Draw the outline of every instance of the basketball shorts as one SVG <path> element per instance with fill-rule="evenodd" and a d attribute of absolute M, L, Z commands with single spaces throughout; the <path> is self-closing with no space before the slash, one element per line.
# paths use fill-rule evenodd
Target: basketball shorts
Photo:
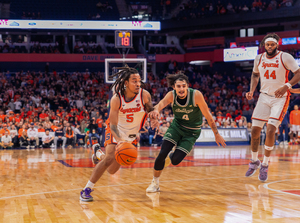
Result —
<path fill-rule="evenodd" d="M 112 132 L 111 131 L 109 123 L 109 118 L 106 122 L 105 137 L 104 147 L 105 147 L 110 144 L 117 144 L 117 142 L 113 136 Z M 136 137 L 131 143 L 135 146 L 137 146 L 138 141 L 137 141 Z"/>
<path fill-rule="evenodd" d="M 280 98 L 276 98 L 268 95 L 264 93 L 260 93 L 260 95 L 255 108 L 253 112 L 252 119 L 260 120 L 261 121 L 268 122 L 269 119 L 273 119 L 277 120 L 281 122 L 283 119 L 285 115 L 288 108 L 290 99 L 289 94 L 287 96 Z"/>
<path fill-rule="evenodd" d="M 295 133 L 296 132 L 300 132 L 300 125 L 292 125 L 290 131 Z"/>
<path fill-rule="evenodd" d="M 181 126 L 173 121 L 171 125 L 168 129 L 163 138 L 163 140 L 166 140 L 171 142 L 175 144 L 176 148 L 177 149 L 181 150 L 187 154 L 190 153 L 193 148 L 196 141 L 199 137 L 201 132 L 201 129 L 197 130 L 191 130 Z"/>

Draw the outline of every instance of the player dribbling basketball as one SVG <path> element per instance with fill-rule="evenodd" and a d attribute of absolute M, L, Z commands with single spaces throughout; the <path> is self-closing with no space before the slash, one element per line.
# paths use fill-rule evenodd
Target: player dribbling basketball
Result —
<path fill-rule="evenodd" d="M 84 189 L 80 192 L 80 201 L 91 201 L 94 199 L 91 195 L 92 189 L 94 185 L 100 178 L 106 170 L 111 174 L 117 173 L 121 165 L 115 160 L 115 150 L 122 142 L 126 141 L 134 143 L 137 134 L 144 124 L 147 117 L 147 113 L 153 110 L 151 96 L 148 91 L 141 89 L 141 78 L 137 70 L 127 66 L 119 69 L 119 72 L 114 75 L 118 78 L 117 79 L 112 87 L 116 93 L 113 96 L 110 103 L 110 113 L 108 121 L 107 119 L 107 124 L 105 136 L 105 145 L 106 154 L 103 153 L 100 148 L 94 151 L 93 161 L 96 165 L 90 178 Z"/>

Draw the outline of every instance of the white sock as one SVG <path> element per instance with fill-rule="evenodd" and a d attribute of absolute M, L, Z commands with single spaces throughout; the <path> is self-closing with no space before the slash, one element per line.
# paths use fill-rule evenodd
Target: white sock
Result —
<path fill-rule="evenodd" d="M 159 177 L 153 177 L 153 181 L 157 184 L 159 184 Z"/>
<path fill-rule="evenodd" d="M 263 163 L 266 167 L 268 164 L 268 160 L 269 162 L 270 157 L 268 157 L 264 156 L 263 162 L 262 165 Z"/>
<path fill-rule="evenodd" d="M 88 181 L 88 182 L 84 189 L 88 188 L 88 187 L 92 189 L 93 188 L 95 184 L 90 181 Z"/>
<path fill-rule="evenodd" d="M 255 161 L 259 160 L 258 159 L 258 152 L 255 152 L 251 151 L 252 156 L 252 160 Z"/>

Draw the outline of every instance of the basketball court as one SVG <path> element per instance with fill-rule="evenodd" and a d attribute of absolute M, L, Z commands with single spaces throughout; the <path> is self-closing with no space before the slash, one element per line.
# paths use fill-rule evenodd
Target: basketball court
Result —
<path fill-rule="evenodd" d="M 230 146 L 225 149 L 218 147 L 196 147 L 188 157 L 177 167 L 170 166 L 166 168 L 161 177 L 160 182 L 161 192 L 147 195 L 145 191 L 151 181 L 154 161 L 159 151 L 159 147 L 140 147 L 137 162 L 129 167 L 120 169 L 115 175 L 104 174 L 95 186 L 93 194 L 94 202 L 79 202 L 79 194 L 89 178 L 93 169 L 93 165 L 91 159 L 92 151 L 83 148 L 52 150 L 48 149 L 31 151 L 21 150 L 0 150 L 1 162 L 1 188 L 0 197 L 1 213 L 0 222 L 117 222 L 224 222 L 228 223 L 253 222 L 300 222 L 299 200 L 300 194 L 299 172 L 300 168 L 299 145 L 282 148 L 276 147 L 272 154 L 269 172 L 269 180 L 265 183 L 261 183 L 258 179 L 258 172 L 251 178 L 244 177 L 250 155 L 250 146 Z"/>

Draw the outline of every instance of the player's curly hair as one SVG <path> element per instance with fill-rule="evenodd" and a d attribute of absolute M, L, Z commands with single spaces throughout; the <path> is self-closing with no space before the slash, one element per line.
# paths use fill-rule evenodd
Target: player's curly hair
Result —
<path fill-rule="evenodd" d="M 175 83 L 177 80 L 182 81 L 186 81 L 187 84 L 189 84 L 189 80 L 187 76 L 182 72 L 180 72 L 176 74 L 170 74 L 166 77 L 168 84 L 169 87 L 173 87 L 175 84 Z"/>
<path fill-rule="evenodd" d="M 269 33 L 271 34 L 267 34 L 260 43 L 260 47 L 263 47 L 265 44 L 265 40 L 268 38 L 273 38 L 277 40 L 279 43 L 279 41 L 281 38 L 275 33 Z"/>
<path fill-rule="evenodd" d="M 115 93 L 120 92 L 123 97 L 125 93 L 125 81 L 128 81 L 130 77 L 131 74 L 139 74 L 139 71 L 138 73 L 137 69 L 129 67 L 126 63 L 125 66 L 126 67 L 118 67 L 114 69 L 121 70 L 118 72 L 111 76 L 113 77 L 117 77 L 116 81 L 112 84 L 111 89 L 114 89 Z"/>

